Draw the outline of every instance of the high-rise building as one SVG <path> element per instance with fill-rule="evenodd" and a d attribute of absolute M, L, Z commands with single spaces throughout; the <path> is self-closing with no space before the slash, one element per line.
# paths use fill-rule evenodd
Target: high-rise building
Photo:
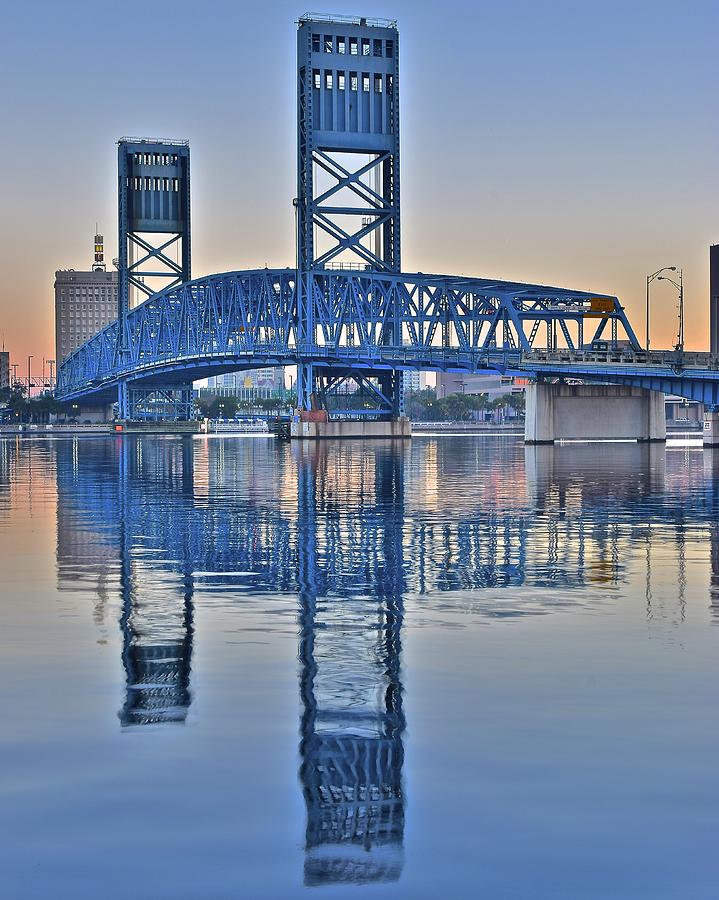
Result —
<path fill-rule="evenodd" d="M 4 350 L 0 352 L 0 389 L 9 387 L 10 383 L 10 375 L 9 352 Z"/>
<path fill-rule="evenodd" d="M 715 244 L 710 247 L 710 349 L 713 354 L 719 354 L 719 244 Z"/>
<path fill-rule="evenodd" d="M 402 386 L 404 391 L 409 392 L 416 392 L 424 389 L 425 385 L 425 373 L 415 370 L 405 370 L 402 375 Z"/>
<path fill-rule="evenodd" d="M 106 271 L 102 235 L 95 235 L 94 262 L 90 271 L 69 269 L 55 271 L 55 312 L 56 360 L 57 366 L 78 347 L 117 318 L 117 271 Z"/>

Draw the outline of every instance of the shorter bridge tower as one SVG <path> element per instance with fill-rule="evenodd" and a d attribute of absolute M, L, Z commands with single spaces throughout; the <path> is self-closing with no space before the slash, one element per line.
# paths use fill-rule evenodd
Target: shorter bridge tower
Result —
<path fill-rule="evenodd" d="M 116 365 L 135 369 L 141 360 L 133 358 L 127 330 L 127 315 L 131 308 L 159 291 L 191 280 L 190 177 L 190 150 L 188 141 L 123 138 L 118 143 L 118 321 Z M 192 385 L 165 383 L 134 388 L 124 380 L 118 387 L 119 418 L 190 418 L 192 407 Z M 155 334 L 149 333 L 146 337 L 149 346 Z"/>
<path fill-rule="evenodd" d="M 310 349 L 323 344 L 330 355 L 335 348 L 328 345 L 332 314 L 326 272 L 330 269 L 389 272 L 400 272 L 399 40 L 395 21 L 333 16 L 305 16 L 299 19 L 297 53 L 298 78 L 297 241 L 297 334 L 299 355 L 318 356 Z M 303 411 L 323 408 L 390 418 L 403 413 L 401 372 L 327 367 L 299 359 L 298 372 L 298 404 Z M 396 346 L 402 344 L 401 319 L 387 310 L 382 342 Z M 340 338 L 350 347 L 357 338 L 350 327 Z"/>

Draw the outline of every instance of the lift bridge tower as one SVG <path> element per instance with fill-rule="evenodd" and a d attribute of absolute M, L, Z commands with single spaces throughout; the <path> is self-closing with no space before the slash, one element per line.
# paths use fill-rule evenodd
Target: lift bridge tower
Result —
<path fill-rule="evenodd" d="M 115 365 L 131 367 L 139 361 L 130 357 L 127 315 L 131 308 L 161 290 L 191 280 L 190 205 L 190 150 L 188 141 L 123 138 L 118 141 L 118 338 Z M 192 403 L 192 384 L 161 383 L 133 389 L 127 382 L 121 382 L 118 393 L 119 415 L 124 419 L 154 415 L 158 417 L 190 418 Z"/>
<path fill-rule="evenodd" d="M 322 312 L 330 269 L 346 269 L 389 272 L 400 271 L 399 36 L 395 21 L 331 16 L 305 16 L 298 21 L 298 142 L 296 215 L 297 220 L 298 320 L 298 343 L 308 347 L 322 342 Z M 298 403 L 301 409 L 337 408 L 339 396 L 363 396 L 375 402 L 374 414 L 392 418 L 402 413 L 402 377 L 400 372 L 377 373 L 355 369 L 337 370 L 301 362 L 298 367 Z M 401 321 L 389 313 L 384 338 L 386 344 L 402 344 Z M 344 339 L 350 346 L 356 339 L 349 326 Z"/>

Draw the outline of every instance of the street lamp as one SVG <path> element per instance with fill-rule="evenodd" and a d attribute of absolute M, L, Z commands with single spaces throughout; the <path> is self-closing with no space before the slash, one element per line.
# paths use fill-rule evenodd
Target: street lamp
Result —
<path fill-rule="evenodd" d="M 665 280 L 671 283 L 678 290 L 679 296 L 679 308 L 678 317 L 679 321 L 678 328 L 678 341 L 676 348 L 679 352 L 683 352 L 684 348 L 684 305 L 683 282 L 683 271 L 679 268 L 679 282 L 676 282 L 674 279 L 664 276 L 659 275 L 657 280 Z"/>
<path fill-rule="evenodd" d="M 675 266 L 661 268 L 652 274 L 647 276 L 646 281 L 646 352 L 649 353 L 650 347 L 650 284 L 655 279 L 661 280 L 661 273 L 665 271 L 675 271 L 677 270 Z"/>
<path fill-rule="evenodd" d="M 31 361 L 34 355 L 28 355 L 28 374 L 27 378 L 28 392 L 28 400 L 31 395 Z"/>

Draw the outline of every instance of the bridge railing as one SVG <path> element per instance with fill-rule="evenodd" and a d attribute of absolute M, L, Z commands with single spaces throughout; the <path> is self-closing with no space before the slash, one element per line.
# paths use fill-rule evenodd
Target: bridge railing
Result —
<path fill-rule="evenodd" d="M 614 350 L 598 351 L 577 350 L 566 348 L 558 348 L 553 350 L 535 349 L 521 354 L 521 363 L 528 366 L 550 363 L 568 364 L 627 365 L 640 365 L 644 367 L 657 367 L 675 369 L 698 368 L 712 370 L 719 370 L 719 355 L 703 351 L 680 351 L 676 350 L 644 351 L 637 351 L 630 348 L 619 348 Z"/>

